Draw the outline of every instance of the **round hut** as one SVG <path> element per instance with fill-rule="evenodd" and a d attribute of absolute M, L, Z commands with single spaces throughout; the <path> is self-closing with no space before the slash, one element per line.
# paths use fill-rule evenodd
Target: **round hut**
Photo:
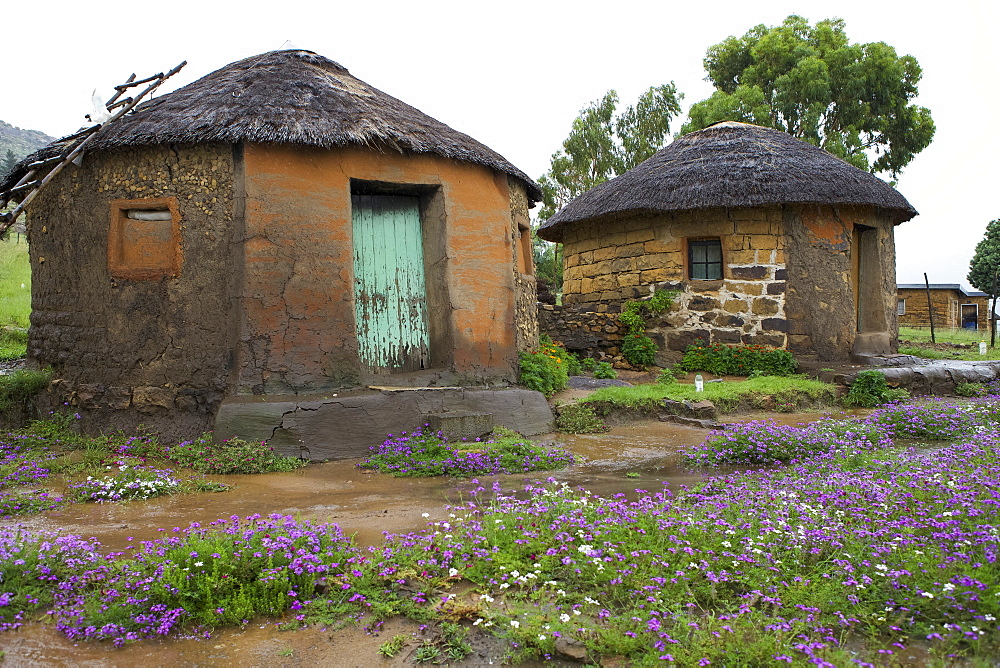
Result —
<path fill-rule="evenodd" d="M 842 360 L 854 354 L 894 352 L 897 344 L 894 227 L 917 214 L 904 197 L 886 183 L 812 145 L 777 130 L 738 122 L 722 122 L 679 138 L 634 169 L 596 187 L 571 202 L 542 226 L 538 236 L 564 245 L 564 303 L 576 311 L 617 312 L 623 300 L 641 298 L 662 287 L 679 291 L 674 307 L 652 333 L 666 351 L 682 351 L 695 341 L 770 345 L 825 360 Z"/>
<path fill-rule="evenodd" d="M 493 150 L 356 78 L 340 65 L 310 51 L 286 50 L 258 55 L 226 66 L 182 88 L 141 105 L 96 135 L 81 165 L 61 172 L 27 210 L 34 284 L 28 356 L 55 371 L 59 399 L 75 404 L 93 428 L 146 424 L 173 438 L 213 428 L 222 435 L 267 438 L 279 449 L 320 459 L 361 454 L 388 433 L 418 427 L 432 414 L 463 411 L 512 426 L 523 419 L 525 398 L 497 394 L 517 379 L 518 352 L 538 343 L 528 210 L 541 196 L 536 183 Z"/>

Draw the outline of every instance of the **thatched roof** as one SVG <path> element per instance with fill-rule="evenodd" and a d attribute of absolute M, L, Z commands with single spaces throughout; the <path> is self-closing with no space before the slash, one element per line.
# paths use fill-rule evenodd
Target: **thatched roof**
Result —
<path fill-rule="evenodd" d="M 535 182 L 492 149 L 350 75 L 346 67 L 306 50 L 281 50 L 254 56 L 228 65 L 184 87 L 139 105 L 134 112 L 100 131 L 90 144 L 91 150 L 147 145 L 217 142 L 234 143 L 242 141 L 268 143 L 297 144 L 330 148 L 351 145 L 367 146 L 376 150 L 434 154 L 460 161 L 476 163 L 510 175 L 524 183 L 531 201 L 540 201 L 541 191 Z"/>
<path fill-rule="evenodd" d="M 714 208 L 737 208 L 796 203 L 869 205 L 890 212 L 897 223 L 909 220 L 917 213 L 904 197 L 886 183 L 815 146 L 777 130 L 738 122 L 722 122 L 679 138 L 630 171 L 595 187 L 574 200 L 541 226 L 539 236 L 550 241 L 560 241 L 565 230 L 578 221 L 613 217 L 625 214 L 646 214 Z"/>

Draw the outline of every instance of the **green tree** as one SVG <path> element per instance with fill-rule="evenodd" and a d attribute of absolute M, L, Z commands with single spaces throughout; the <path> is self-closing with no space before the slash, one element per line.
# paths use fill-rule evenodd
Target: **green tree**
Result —
<path fill-rule="evenodd" d="M 597 185 L 639 164 L 661 148 L 669 132 L 671 119 L 680 114 L 680 101 L 684 95 L 677 92 L 675 84 L 671 83 L 650 88 L 642 94 L 636 104 L 615 115 L 619 100 L 616 91 L 610 90 L 601 100 L 591 103 L 574 121 L 569 135 L 562 145 L 562 149 L 551 156 L 550 170 L 538 180 L 543 194 L 543 206 L 538 215 L 539 220 L 546 220 L 573 199 Z"/>
<path fill-rule="evenodd" d="M 843 19 L 827 19 L 811 27 L 806 19 L 791 15 L 778 27 L 756 26 L 741 37 L 730 37 L 709 49 L 703 63 L 717 91 L 709 98 L 693 105 L 681 135 L 727 119 L 772 127 L 812 143 L 858 167 L 874 173 L 887 171 L 894 178 L 922 150 L 929 145 L 936 130 L 929 110 L 909 103 L 917 96 L 922 71 L 916 59 L 909 55 L 898 56 L 892 47 L 883 42 L 850 44 Z"/>
<path fill-rule="evenodd" d="M 11 149 L 7 149 L 5 156 L 0 162 L 0 179 L 3 179 L 14 167 L 17 163 L 18 159 Z"/>
<path fill-rule="evenodd" d="M 988 223 L 984 237 L 977 245 L 971 262 L 967 279 L 973 287 L 991 296 L 992 306 L 989 310 L 990 314 L 991 346 L 995 346 L 995 323 L 992 316 L 996 309 L 997 296 L 1000 291 L 1000 219 Z"/>

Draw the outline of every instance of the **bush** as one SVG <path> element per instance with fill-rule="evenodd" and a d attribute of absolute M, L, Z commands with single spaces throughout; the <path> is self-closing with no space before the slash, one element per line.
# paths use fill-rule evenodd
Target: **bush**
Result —
<path fill-rule="evenodd" d="M 665 385 L 674 383 L 678 382 L 674 371 L 668 368 L 665 368 L 660 371 L 656 383 Z"/>
<path fill-rule="evenodd" d="M 528 388 L 543 393 L 546 397 L 550 397 L 559 391 L 566 388 L 568 383 L 568 369 L 567 352 L 564 348 L 544 335 L 540 342 L 540 349 L 535 352 L 520 352 L 520 376 L 519 383 Z"/>
<path fill-rule="evenodd" d="M 909 392 L 900 388 L 895 389 L 889 388 L 885 376 L 882 372 L 874 370 L 866 370 L 858 373 L 848 393 L 842 398 L 841 403 L 846 407 L 871 408 L 888 403 L 909 399 Z"/>
<path fill-rule="evenodd" d="M 609 362 L 598 362 L 595 366 L 593 374 L 595 379 L 613 379 L 617 378 L 617 373 Z"/>
<path fill-rule="evenodd" d="M 609 428 L 607 424 L 597 416 L 593 407 L 586 404 L 578 404 L 565 405 L 559 409 L 556 421 L 556 430 L 560 432 L 577 434 L 598 433 L 607 431 Z"/>
<path fill-rule="evenodd" d="M 214 442 L 211 435 L 206 434 L 192 441 L 186 441 L 169 448 L 168 457 L 179 465 L 201 473 L 218 474 L 249 474 L 275 472 L 286 472 L 305 466 L 306 462 L 297 458 L 280 456 L 263 442 L 246 440 L 235 437 L 220 443 Z"/>
<path fill-rule="evenodd" d="M 581 360 L 581 366 L 583 370 L 590 372 L 594 372 L 598 363 L 596 359 L 588 357 L 586 357 Z"/>
<path fill-rule="evenodd" d="M 638 367 L 645 367 L 654 363 L 657 347 L 654 341 L 649 337 L 644 334 L 628 334 L 623 338 L 621 346 L 621 352 L 624 358 L 631 364 Z"/>
<path fill-rule="evenodd" d="M 777 349 L 761 345 L 729 345 L 717 342 L 706 346 L 699 340 L 685 351 L 681 366 L 686 371 L 703 371 L 716 375 L 757 376 L 761 375 L 776 376 L 786 376 L 795 372 L 796 363 L 791 353 L 783 349 Z"/>
<path fill-rule="evenodd" d="M 980 397 L 988 395 L 987 388 L 981 383 L 962 382 L 957 384 L 954 389 L 955 394 L 964 397 Z"/>

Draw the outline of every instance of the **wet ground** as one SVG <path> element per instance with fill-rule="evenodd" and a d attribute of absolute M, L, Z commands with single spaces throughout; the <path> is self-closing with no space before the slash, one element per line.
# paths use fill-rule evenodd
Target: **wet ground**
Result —
<path fill-rule="evenodd" d="M 429 522 L 446 518 L 448 503 L 458 503 L 473 483 L 440 478 L 394 478 L 357 469 L 357 459 L 312 465 L 296 472 L 250 476 L 211 476 L 235 487 L 231 492 L 182 495 L 125 504 L 80 504 L 5 524 L 96 537 L 110 552 L 125 549 L 129 539 L 150 540 L 162 535 L 159 531 L 239 515 L 280 513 L 320 522 L 336 522 L 361 545 L 378 545 L 384 532 L 398 533 L 420 530 Z M 381 657 L 377 648 L 396 633 L 418 633 L 418 625 L 396 620 L 379 635 L 369 635 L 359 626 L 333 631 L 318 628 L 284 633 L 272 622 L 261 621 L 246 628 L 218 631 L 209 639 L 177 639 L 140 642 L 117 650 L 105 644 L 69 642 L 51 627 L 37 624 L 0 635 L 3 666 L 231 666 L 409 666 L 406 652 L 392 660 Z M 668 423 L 644 422 L 614 428 L 603 434 L 550 436 L 584 460 L 562 472 L 478 478 L 488 489 L 496 479 L 507 489 L 521 487 L 525 481 L 549 477 L 602 495 L 635 494 L 636 489 L 653 491 L 665 484 L 674 489 L 699 482 L 709 474 L 682 467 L 677 453 L 704 440 L 705 430 Z M 476 653 L 460 665 L 475 666 L 501 663 L 505 648 L 488 637 L 479 637 L 475 643 Z M 786 424 L 810 422 L 827 413 L 755 415 L 733 421 L 769 417 Z M 732 471 L 712 469 L 712 476 Z"/>

